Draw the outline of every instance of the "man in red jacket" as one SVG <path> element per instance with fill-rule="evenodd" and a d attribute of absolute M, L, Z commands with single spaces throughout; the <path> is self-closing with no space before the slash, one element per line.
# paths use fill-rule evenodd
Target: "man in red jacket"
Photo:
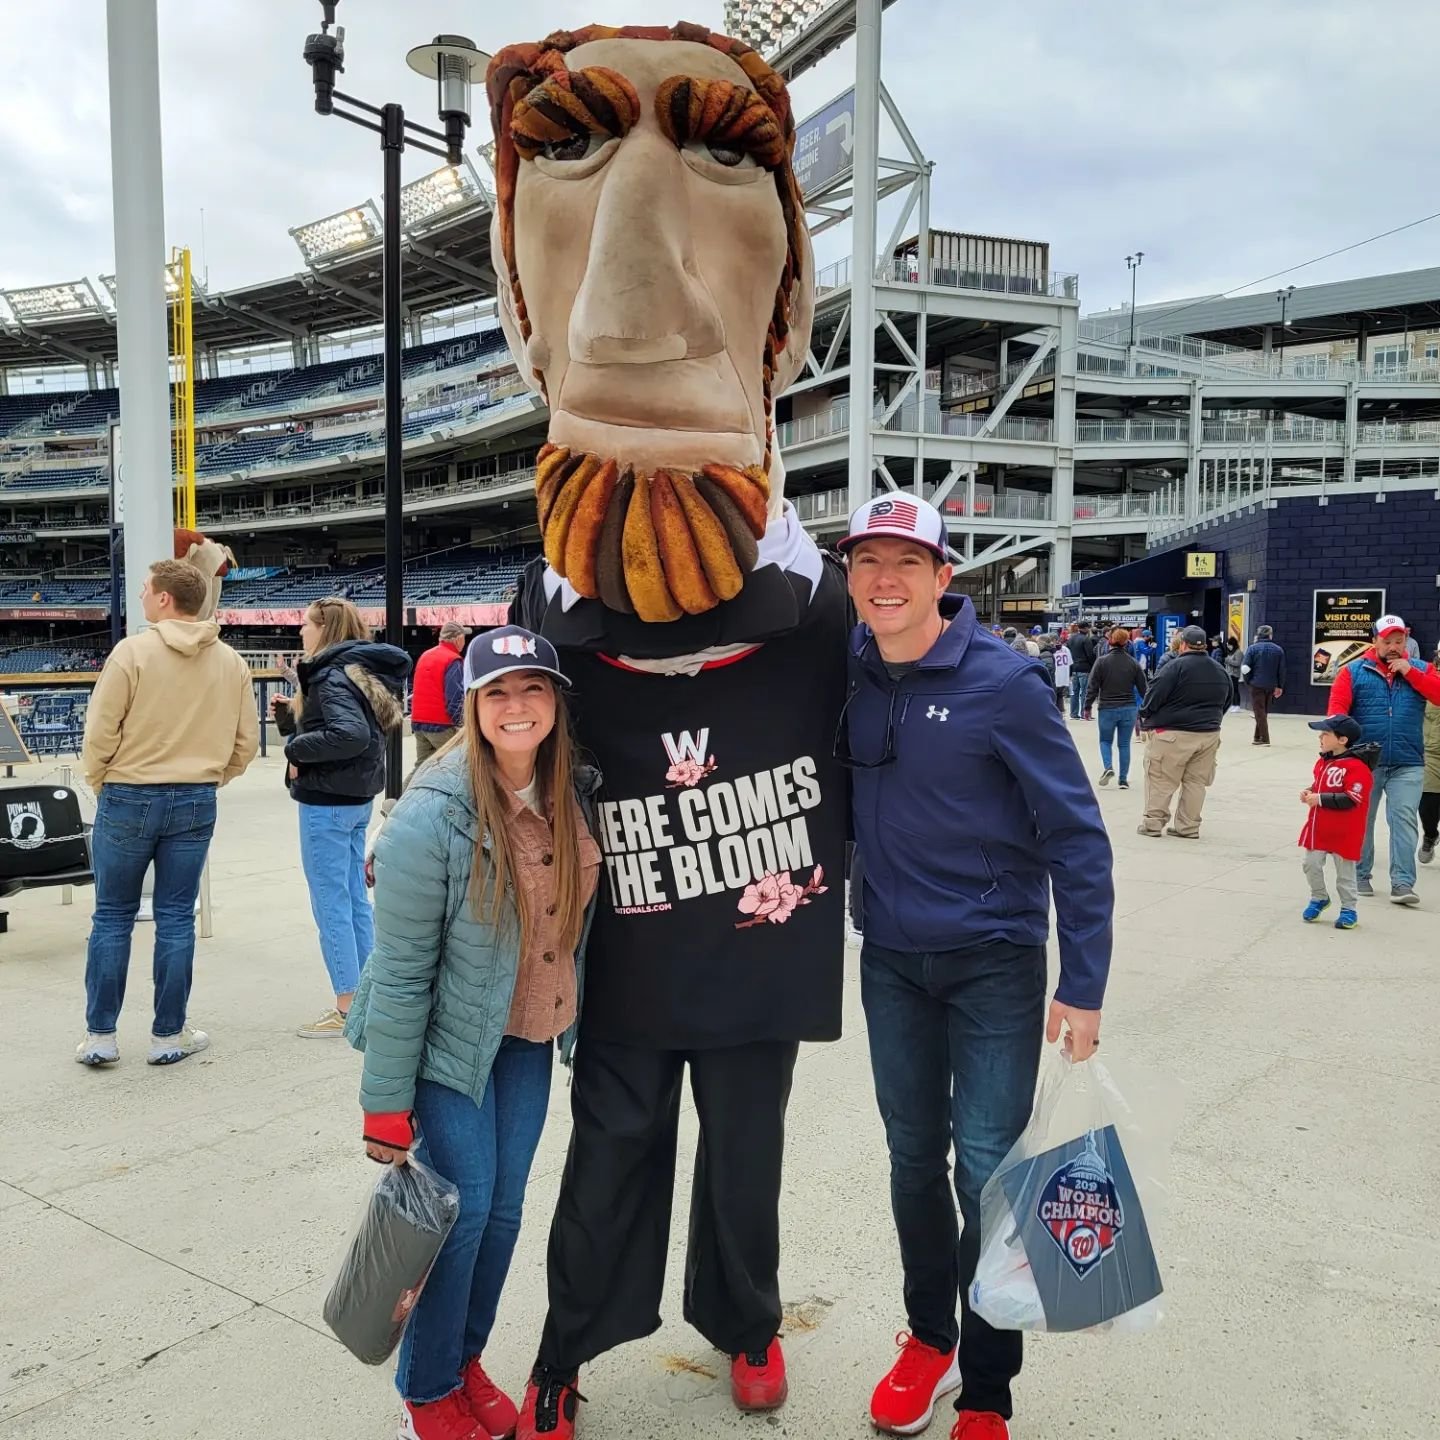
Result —
<path fill-rule="evenodd" d="M 466 628 L 458 622 L 448 621 L 441 627 L 438 644 L 423 653 L 416 665 L 413 679 L 411 720 L 416 749 L 416 770 L 454 737 L 462 721 L 464 693 L 462 660 L 467 640 Z"/>
<path fill-rule="evenodd" d="M 1314 768 L 1311 785 L 1301 792 L 1301 802 L 1310 808 L 1299 842 L 1305 851 L 1304 869 L 1312 895 L 1301 917 L 1313 924 L 1331 903 L 1325 876 L 1325 856 L 1333 857 L 1341 908 L 1334 927 L 1345 931 L 1357 926 L 1357 863 L 1364 847 L 1373 781 L 1372 768 L 1381 748 L 1373 742 L 1361 744 L 1362 726 L 1349 715 L 1337 714 L 1309 723 L 1320 735 L 1320 754 Z"/>

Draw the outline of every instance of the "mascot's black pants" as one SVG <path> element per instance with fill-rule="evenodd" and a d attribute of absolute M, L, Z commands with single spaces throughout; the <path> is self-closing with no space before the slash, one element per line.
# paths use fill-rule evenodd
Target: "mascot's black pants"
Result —
<path fill-rule="evenodd" d="M 575 1055 L 572 1092 L 573 1131 L 548 1247 L 549 1308 L 538 1360 L 555 1370 L 570 1371 L 624 1342 L 658 1330 L 672 1204 L 683 1071 L 688 1061 L 700 1132 L 693 1182 L 684 1294 L 684 1317 L 716 1348 L 730 1355 L 765 1349 L 780 1327 L 778 1206 L 783 1155 L 784 1123 L 798 1046 L 790 1042 L 765 1042 L 720 1049 L 661 1051 L 614 1044 L 581 1036 Z"/>

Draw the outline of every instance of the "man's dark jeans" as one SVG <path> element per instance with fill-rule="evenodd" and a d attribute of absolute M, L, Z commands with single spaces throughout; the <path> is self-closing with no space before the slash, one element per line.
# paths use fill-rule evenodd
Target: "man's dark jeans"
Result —
<path fill-rule="evenodd" d="M 938 953 L 900 953 L 867 942 L 862 949 L 861 980 L 876 1092 L 891 1159 L 891 1196 L 904 1273 L 904 1293 L 910 1332 L 929 1346 L 947 1351 L 958 1342 L 963 1385 L 957 1407 L 1011 1415 L 1010 1384 L 1023 1363 L 1021 1334 L 995 1330 L 969 1310 L 967 1292 L 980 1254 L 980 1191 L 1025 1127 L 1031 1112 L 1042 1042 L 1047 980 L 1045 947 L 1002 943 Z M 946 1179 L 951 1142 L 955 1151 L 955 1191 L 964 1228 L 957 1234 L 956 1211 Z"/>

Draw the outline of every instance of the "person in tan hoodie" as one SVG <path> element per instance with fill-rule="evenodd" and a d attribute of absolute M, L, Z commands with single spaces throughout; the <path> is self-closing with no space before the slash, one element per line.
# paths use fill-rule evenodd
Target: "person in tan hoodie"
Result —
<path fill-rule="evenodd" d="M 76 1051 L 76 1060 L 91 1067 L 112 1064 L 119 1058 L 116 1030 L 128 973 L 132 933 L 147 869 L 154 864 L 154 1018 L 149 1064 L 172 1064 L 208 1046 L 208 1036 L 186 1024 L 195 945 L 194 907 L 215 822 L 217 789 L 245 771 L 258 750 L 258 715 L 246 661 L 220 640 L 216 621 L 197 618 L 207 606 L 210 586 L 204 573 L 187 560 L 162 560 L 151 566 L 139 598 L 150 628 L 119 643 L 107 661 L 89 705 L 82 755 L 85 778 L 100 797 L 91 846 L 97 894 L 86 968 L 87 1035 Z"/>

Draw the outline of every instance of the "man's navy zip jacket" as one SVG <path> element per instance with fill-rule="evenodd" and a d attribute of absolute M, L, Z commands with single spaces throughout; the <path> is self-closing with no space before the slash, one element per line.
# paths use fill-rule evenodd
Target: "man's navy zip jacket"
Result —
<path fill-rule="evenodd" d="M 1048 940 L 1051 884 L 1057 911 L 1061 972 L 1056 999 L 1079 1008 L 1101 1008 L 1111 958 L 1114 897 L 1111 848 L 1091 786 L 1039 662 L 1018 654 L 979 627 L 969 599 L 946 595 L 940 609 L 950 623 L 917 666 L 892 683 L 868 626 L 858 625 L 852 636 L 845 744 L 857 762 L 880 760 L 893 725 L 894 762 L 852 772 L 855 833 L 864 872 L 861 912 L 865 937 L 879 946 L 908 953 L 940 952 L 1002 942 L 1042 945 Z"/>

